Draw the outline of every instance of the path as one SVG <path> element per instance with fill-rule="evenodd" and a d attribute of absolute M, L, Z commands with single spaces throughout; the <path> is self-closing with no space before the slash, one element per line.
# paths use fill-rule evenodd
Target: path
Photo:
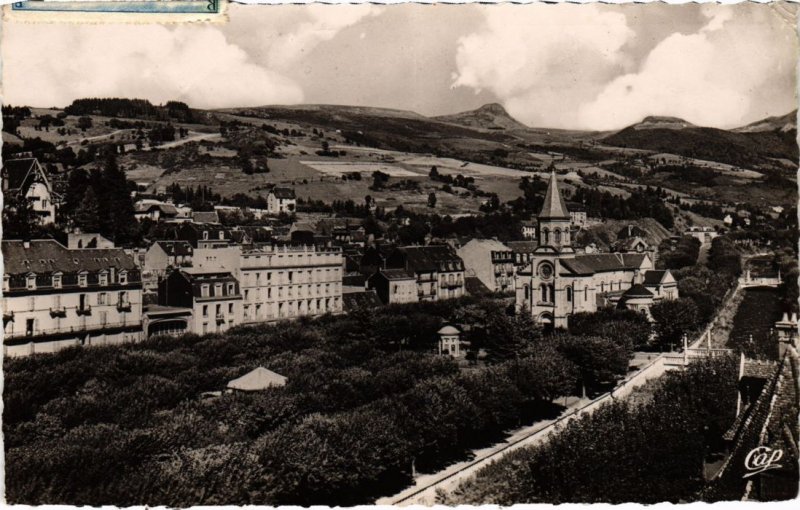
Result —
<path fill-rule="evenodd" d="M 191 132 L 187 137 L 173 141 L 164 143 L 154 147 L 150 147 L 144 150 L 156 150 L 173 148 L 192 142 L 204 140 L 209 140 L 221 138 L 221 133 L 207 133 Z"/>
<path fill-rule="evenodd" d="M 521 428 L 515 431 L 504 441 L 483 449 L 473 451 L 473 459 L 454 464 L 436 473 L 420 475 L 415 478 L 414 484 L 394 496 L 382 498 L 376 501 L 375 505 L 399 505 L 422 504 L 431 505 L 435 503 L 437 490 L 453 490 L 463 481 L 494 460 L 521 447 L 530 446 L 540 443 L 549 435 L 550 430 L 543 431 L 564 417 L 573 414 L 577 409 L 585 406 L 591 400 L 574 397 L 569 397 L 566 409 L 557 417 L 551 420 L 541 421 L 529 426 Z"/>

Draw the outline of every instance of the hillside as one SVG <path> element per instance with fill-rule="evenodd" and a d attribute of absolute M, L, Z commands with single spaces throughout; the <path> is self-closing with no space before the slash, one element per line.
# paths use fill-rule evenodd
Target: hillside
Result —
<path fill-rule="evenodd" d="M 748 133 L 774 131 L 786 132 L 787 131 L 796 130 L 797 122 L 797 115 L 798 111 L 796 110 L 781 116 L 775 116 L 766 118 L 735 129 L 732 131 L 743 133 Z"/>
<path fill-rule="evenodd" d="M 576 245 L 584 247 L 593 242 L 599 249 L 608 250 L 617 240 L 617 234 L 624 228 L 629 225 L 633 225 L 641 229 L 646 233 L 645 240 L 651 246 L 658 246 L 662 240 L 670 236 L 672 234 L 657 221 L 651 218 L 645 218 L 638 220 L 619 220 L 607 219 L 602 223 L 590 226 L 579 232 Z"/>
<path fill-rule="evenodd" d="M 793 161 L 798 161 L 798 148 L 796 142 L 796 130 L 783 131 L 779 130 L 750 132 L 744 133 L 704 127 L 693 126 L 677 119 L 666 122 L 653 122 L 651 117 L 641 123 L 635 124 L 601 139 L 603 143 L 620 147 L 650 150 L 670 153 L 693 158 L 716 161 L 733 165 L 750 166 L 767 163 L 768 158 L 784 158 Z"/>
<path fill-rule="evenodd" d="M 492 130 L 523 130 L 528 128 L 515 119 L 507 112 L 503 106 L 497 103 L 492 103 L 484 105 L 477 109 L 444 116 L 433 117 L 433 119 L 440 121 L 479 129 Z"/>

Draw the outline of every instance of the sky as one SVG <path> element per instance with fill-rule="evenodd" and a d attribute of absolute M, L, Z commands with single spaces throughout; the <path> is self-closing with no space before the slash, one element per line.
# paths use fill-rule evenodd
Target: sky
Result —
<path fill-rule="evenodd" d="M 59 25 L 3 23 L 3 100 L 5 104 L 62 107 L 79 97 L 139 97 L 159 103 L 177 99 L 199 109 L 284 104 L 343 104 L 403 109 L 431 116 L 468 110 L 496 101 L 523 123 L 535 127 L 605 130 L 622 128 L 650 115 L 678 116 L 698 125 L 729 128 L 796 109 L 797 7 L 787 4 L 700 4 L 416 5 L 230 5 L 228 23 L 213 25 Z"/>

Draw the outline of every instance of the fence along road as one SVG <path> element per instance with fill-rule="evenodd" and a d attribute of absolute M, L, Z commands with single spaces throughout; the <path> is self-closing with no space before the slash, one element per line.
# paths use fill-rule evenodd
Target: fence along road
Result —
<path fill-rule="evenodd" d="M 433 475 L 422 475 L 416 479 L 415 484 L 394 496 L 383 498 L 376 501 L 375 505 L 432 505 L 436 503 L 436 496 L 439 491 L 450 492 L 457 488 L 459 484 L 467 479 L 492 462 L 517 449 L 542 443 L 553 433 L 577 417 L 592 413 L 602 405 L 615 399 L 627 398 L 634 389 L 653 379 L 660 377 L 667 369 L 663 355 L 660 355 L 643 368 L 627 378 L 611 392 L 602 395 L 590 401 L 578 400 L 572 403 L 559 418 L 537 423 L 516 432 L 507 441 L 479 451 L 475 459 L 455 464 Z"/>
<path fill-rule="evenodd" d="M 616 399 L 625 399 L 637 388 L 652 380 L 660 377 L 669 370 L 682 368 L 693 356 L 687 357 L 682 353 L 662 353 L 647 365 L 625 379 L 613 390 L 587 402 L 579 400 L 571 404 L 558 419 L 535 423 L 518 431 L 504 442 L 476 452 L 476 459 L 455 464 L 435 474 L 418 476 L 412 486 L 393 496 L 379 499 L 376 505 L 432 505 L 436 503 L 437 492 L 451 493 L 463 482 L 494 461 L 519 448 L 536 445 L 545 441 L 551 433 L 558 430 L 577 417 L 592 413 L 602 405 Z M 723 299 L 723 303 L 713 320 L 697 336 L 687 348 L 694 350 L 701 350 L 703 341 L 707 341 L 718 315 L 729 306 L 734 295 L 741 290 L 741 285 L 736 285 Z"/>

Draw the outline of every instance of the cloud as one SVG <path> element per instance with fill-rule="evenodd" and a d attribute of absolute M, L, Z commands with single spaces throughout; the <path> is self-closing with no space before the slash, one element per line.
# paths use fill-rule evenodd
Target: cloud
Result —
<path fill-rule="evenodd" d="M 303 91 L 296 83 L 283 75 L 255 64 L 239 46 L 229 43 L 217 27 L 197 25 L 173 28 L 161 25 L 67 25 L 5 24 L 3 38 L 3 94 L 7 103 L 43 106 L 63 106 L 80 97 L 141 97 L 160 103 L 169 100 L 183 100 L 196 107 L 211 108 L 232 105 L 250 105 L 303 102 Z"/>
<path fill-rule="evenodd" d="M 623 14 L 592 5 L 490 5 L 485 7 L 486 23 L 484 29 L 461 38 L 458 45 L 453 87 L 470 87 L 478 91 L 488 89 L 504 102 L 512 115 L 531 125 L 574 126 L 575 116 L 574 104 L 589 100 L 611 79 L 621 71 L 626 62 L 620 50 L 634 35 Z"/>
<path fill-rule="evenodd" d="M 636 72 L 622 75 L 609 82 L 594 100 L 581 106 L 578 115 L 579 125 L 601 129 L 618 128 L 638 121 L 648 115 L 667 115 L 681 117 L 698 125 L 732 127 L 765 115 L 756 104 L 761 91 L 770 89 L 778 83 L 794 82 L 794 69 L 797 41 L 793 29 L 785 30 L 784 21 L 773 15 L 773 10 L 712 6 L 705 6 L 703 13 L 708 19 L 708 23 L 695 34 L 673 34 L 663 40 L 649 54 Z M 783 99 L 789 112 L 793 94 Z"/>
<path fill-rule="evenodd" d="M 320 44 L 333 38 L 344 29 L 353 25 L 367 17 L 376 15 L 382 11 L 379 7 L 367 4 L 344 6 L 336 6 L 313 4 L 302 7 L 306 20 L 296 25 L 293 29 L 277 38 L 269 48 L 267 60 L 270 67 L 282 69 L 295 64 Z"/>

